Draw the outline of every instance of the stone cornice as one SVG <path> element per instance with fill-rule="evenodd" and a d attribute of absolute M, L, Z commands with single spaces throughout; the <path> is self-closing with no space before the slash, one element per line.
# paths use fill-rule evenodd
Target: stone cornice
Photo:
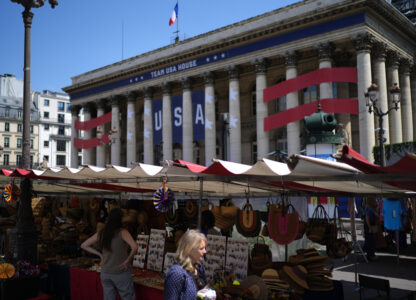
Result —
<path fill-rule="evenodd" d="M 386 5 L 380 5 L 379 1 L 369 0 L 353 1 L 351 0 L 342 2 L 332 6 L 328 6 L 315 11 L 297 15 L 290 19 L 284 20 L 284 22 L 277 22 L 270 26 L 255 29 L 250 32 L 245 32 L 239 35 L 235 35 L 228 39 L 215 41 L 203 47 L 199 46 L 179 53 L 175 55 L 168 55 L 164 58 L 160 58 L 153 60 L 149 63 L 132 66 L 133 61 L 141 57 L 151 56 L 164 51 L 168 49 L 172 49 L 199 39 L 210 36 L 218 32 L 225 31 L 237 26 L 242 26 L 251 22 L 276 14 L 279 10 L 274 11 L 203 34 L 184 41 L 145 53 L 127 60 L 79 75 L 73 78 L 78 78 L 84 75 L 93 74 L 98 71 L 107 69 L 113 66 L 125 64 L 126 68 L 96 78 L 83 81 L 64 88 L 67 93 L 75 93 L 89 88 L 98 86 L 151 70 L 163 67 L 173 63 L 178 63 L 199 57 L 203 55 L 224 50 L 237 45 L 247 43 L 272 36 L 279 32 L 285 32 L 309 24 L 314 24 L 320 20 L 328 19 L 335 15 L 341 15 L 350 11 L 354 11 L 361 10 L 369 6 L 377 12 L 386 14 Z M 404 20 L 400 19 L 395 21 L 398 23 L 410 30 Z M 399 18 L 398 14 L 394 13 L 388 17 L 395 19 Z M 297 3 L 295 6 L 302 7 L 302 3 Z M 282 9 L 286 9 L 294 6 L 292 5 Z M 412 30 L 412 35 L 416 35 L 414 30 Z"/>

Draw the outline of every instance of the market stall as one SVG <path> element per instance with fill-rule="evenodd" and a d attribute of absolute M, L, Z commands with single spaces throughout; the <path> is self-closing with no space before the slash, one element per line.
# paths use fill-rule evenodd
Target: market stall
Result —
<path fill-rule="evenodd" d="M 261 160 L 252 166 L 217 160 L 207 167 L 182 161 L 166 162 L 164 166 L 154 166 L 139 164 L 133 168 L 114 166 L 103 168 L 87 166 L 80 169 L 62 168 L 51 168 L 44 170 L 2 170 L 0 180 L 5 184 L 9 184 L 12 177 L 17 185 L 20 178 L 32 178 L 34 191 L 45 199 L 36 220 L 41 232 L 40 254 L 45 263 L 69 266 L 69 289 L 71 294 L 83 293 L 83 289 L 74 287 L 83 285 L 75 284 L 80 277 L 77 272 L 91 278 L 84 282 L 95 282 L 97 299 L 100 299 L 97 260 L 79 251 L 78 245 L 98 228 L 111 208 L 117 206 L 125 209 L 125 224 L 140 246 L 133 262 L 136 287 L 144 289 L 139 294 L 162 295 L 163 275 L 172 263 L 175 241 L 181 231 L 200 225 L 203 211 L 210 211 L 215 217 L 215 227 L 223 232 L 223 237 L 208 235 L 209 242 L 206 268 L 208 276 L 220 295 L 242 293 L 253 298 L 256 288 L 249 289 L 252 285 L 243 282 L 253 274 L 269 283 L 269 290 L 282 297 L 291 292 L 306 295 L 311 292 L 327 292 L 335 290 L 329 269 L 330 261 L 327 256 L 342 257 L 351 251 L 351 241 L 342 236 L 341 222 L 332 216 L 325 216 L 325 212 L 320 212 L 312 219 L 300 219 L 290 200 L 290 196 L 352 196 L 357 195 L 408 196 L 408 191 L 415 191 L 414 187 L 404 183 L 416 179 L 416 173 L 408 172 L 405 177 L 383 173 L 387 180 L 381 180 L 380 175 L 362 171 L 348 164 L 295 155 L 285 164 L 266 159 Z M 299 247 L 281 263 L 273 262 L 268 243 L 262 243 L 261 236 L 285 247 L 301 239 L 307 239 L 325 245 L 333 242 L 337 245 L 326 256 L 312 249 Z M 251 205 L 260 199 L 273 199 L 268 207 L 261 211 L 250 209 Z M 163 203 L 160 191 L 166 186 L 172 191 L 171 204 Z M 244 205 L 237 206 L 231 201 L 221 201 L 229 198 L 244 199 Z M 277 277 L 273 274 L 263 273 L 268 269 L 279 270 Z M 231 284 L 236 279 L 243 285 L 237 288 Z M 168 177 L 167 186 L 162 185 L 162 177 Z M 238 233 L 238 238 L 231 234 L 235 225 Z M 202 199 L 211 199 L 212 205 Z M 261 213 L 267 215 L 261 222 Z M 270 281 L 268 276 L 276 277 Z"/>

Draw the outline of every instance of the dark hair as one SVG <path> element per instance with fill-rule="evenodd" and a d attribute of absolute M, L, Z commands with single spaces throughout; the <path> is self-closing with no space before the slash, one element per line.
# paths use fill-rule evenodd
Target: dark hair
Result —
<path fill-rule="evenodd" d="M 109 213 L 107 220 L 103 229 L 100 233 L 99 236 L 99 245 L 101 249 L 105 249 L 111 251 L 111 244 L 112 240 L 117 233 L 122 229 L 122 220 L 123 212 L 121 209 L 117 208 L 113 208 Z"/>

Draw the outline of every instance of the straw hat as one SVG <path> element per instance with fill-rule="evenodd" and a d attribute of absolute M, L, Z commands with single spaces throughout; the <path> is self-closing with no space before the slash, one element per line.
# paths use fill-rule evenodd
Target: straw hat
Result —
<path fill-rule="evenodd" d="M 298 264 L 305 265 L 313 263 L 322 262 L 323 262 L 327 261 L 327 257 L 323 256 L 322 256 L 318 254 L 317 256 L 312 256 L 306 257 L 302 255 L 290 256 L 289 259 L 289 263 L 293 264 L 294 265 L 300 265 Z"/>
<path fill-rule="evenodd" d="M 308 271 L 312 270 L 321 269 L 328 266 L 332 264 L 332 263 L 329 259 L 325 257 L 325 260 L 320 261 L 316 262 L 312 262 L 304 265 L 305 267 Z"/>
<path fill-rule="evenodd" d="M 267 300 L 268 298 L 268 292 L 267 287 L 264 281 L 258 276 L 254 275 L 250 275 L 240 283 L 240 286 L 243 287 L 247 288 L 252 293 L 253 297 L 253 299 L 262 300 Z"/>
<path fill-rule="evenodd" d="M 309 287 L 307 281 L 306 282 L 307 276 L 307 272 L 306 268 L 301 265 L 296 265 L 298 266 L 283 266 L 283 271 L 296 283 L 300 286 L 305 289 L 309 289 Z"/>
<path fill-rule="evenodd" d="M 263 280 L 269 289 L 279 291 L 287 291 L 287 289 L 291 286 L 285 281 L 281 280 L 278 274 L 277 270 L 269 268 L 269 269 L 264 270 L 261 276 Z"/>

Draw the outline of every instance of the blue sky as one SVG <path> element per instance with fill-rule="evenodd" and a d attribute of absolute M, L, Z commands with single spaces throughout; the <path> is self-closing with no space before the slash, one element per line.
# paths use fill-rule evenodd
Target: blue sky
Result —
<path fill-rule="evenodd" d="M 123 55 L 125 59 L 171 44 L 177 25 L 168 26 L 170 17 L 177 0 L 155 0 L 151 1 L 139 0 L 58 0 L 59 5 L 53 10 L 47 2 L 43 7 L 31 10 L 35 13 L 32 26 L 31 90 L 40 91 L 44 90 L 61 91 L 62 88 L 71 84 L 71 77 L 120 61 Z M 188 38 L 252 17 L 299 1 L 267 0 L 213 0 L 209 1 L 193 0 L 179 0 L 179 22 L 180 38 Z M 24 29 L 21 13 L 24 10 L 22 6 L 9 0 L 0 0 L 0 11 L 1 44 L 0 51 L 0 74 L 10 73 L 16 75 L 19 79 L 23 79 Z"/>

